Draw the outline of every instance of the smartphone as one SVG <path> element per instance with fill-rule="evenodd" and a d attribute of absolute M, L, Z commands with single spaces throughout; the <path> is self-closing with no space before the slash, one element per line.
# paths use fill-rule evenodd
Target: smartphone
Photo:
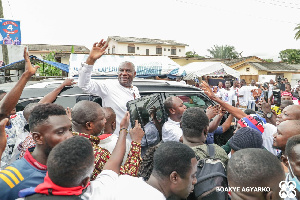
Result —
<path fill-rule="evenodd" d="M 264 98 L 267 103 L 268 103 L 268 91 L 264 91 Z"/>

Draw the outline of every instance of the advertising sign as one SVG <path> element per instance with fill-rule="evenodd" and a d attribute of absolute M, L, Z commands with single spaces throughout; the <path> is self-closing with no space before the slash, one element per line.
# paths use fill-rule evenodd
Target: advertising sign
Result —
<path fill-rule="evenodd" d="M 0 19 L 0 44 L 13 45 L 21 45 L 21 36 L 20 21 L 9 20 L 5 19 Z"/>
<path fill-rule="evenodd" d="M 179 68 L 180 66 L 172 60 L 166 56 L 132 56 L 110 55 L 104 55 L 99 59 L 97 60 L 93 67 L 92 75 L 109 76 L 118 76 L 118 70 L 120 63 L 125 62 L 123 61 L 128 61 L 132 62 L 135 66 L 136 74 L 137 77 L 149 77 L 165 75 L 169 74 L 173 70 Z M 71 54 L 69 62 L 70 64 L 69 72 L 69 76 L 72 77 L 78 75 L 78 70 L 82 63 L 86 61 L 88 54 Z"/>

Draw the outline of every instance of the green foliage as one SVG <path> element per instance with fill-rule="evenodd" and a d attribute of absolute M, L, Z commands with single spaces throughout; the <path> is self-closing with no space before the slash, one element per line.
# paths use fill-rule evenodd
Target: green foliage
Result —
<path fill-rule="evenodd" d="M 285 49 L 287 50 L 280 51 L 279 55 L 281 59 L 281 61 L 289 64 L 299 64 L 300 62 L 300 49 Z"/>
<path fill-rule="evenodd" d="M 195 51 L 187 51 L 186 53 L 186 57 L 189 58 L 205 58 L 203 56 L 199 56 L 198 53 L 197 55 Z"/>
<path fill-rule="evenodd" d="M 215 46 L 210 49 L 207 49 L 207 50 L 211 55 L 212 58 L 227 59 L 234 59 L 239 57 L 239 53 L 236 51 L 234 46 L 229 46 L 227 45 L 223 46 L 213 45 Z"/>
<path fill-rule="evenodd" d="M 295 27 L 294 31 L 298 31 L 295 33 L 295 37 L 293 37 L 297 40 L 300 39 L 300 24 L 299 24 Z"/>
<path fill-rule="evenodd" d="M 264 59 L 265 62 L 274 62 L 274 60 L 272 59 Z"/>
<path fill-rule="evenodd" d="M 46 63 L 39 62 L 38 65 L 41 67 L 38 69 L 38 73 L 42 76 L 62 76 L 62 70 L 59 69 Z M 46 55 L 41 55 L 44 61 L 45 60 L 56 62 L 55 56 L 56 52 L 53 51 Z"/>
<path fill-rule="evenodd" d="M 71 51 L 72 54 L 75 53 L 74 46 L 72 44 Z"/>

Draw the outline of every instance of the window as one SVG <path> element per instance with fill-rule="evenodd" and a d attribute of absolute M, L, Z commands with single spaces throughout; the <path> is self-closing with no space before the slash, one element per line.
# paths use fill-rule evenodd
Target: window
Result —
<path fill-rule="evenodd" d="M 164 51 L 166 51 L 166 48 L 164 48 Z"/>
<path fill-rule="evenodd" d="M 172 47 L 171 50 L 171 55 L 176 55 L 176 47 Z"/>
<path fill-rule="evenodd" d="M 61 63 L 61 57 L 55 57 L 56 62 Z"/>
<path fill-rule="evenodd" d="M 160 46 L 156 46 L 156 54 L 162 54 L 162 47 Z"/>
<path fill-rule="evenodd" d="M 181 52 L 181 49 L 179 49 L 179 52 Z"/>
<path fill-rule="evenodd" d="M 167 50 L 170 51 L 170 49 Z"/>
<path fill-rule="evenodd" d="M 137 47 L 137 50 L 139 50 L 139 47 Z"/>
<path fill-rule="evenodd" d="M 108 48 L 108 54 L 110 54 L 110 48 Z"/>
<path fill-rule="evenodd" d="M 250 71 L 250 67 L 247 67 L 246 70 L 248 73 Z"/>
<path fill-rule="evenodd" d="M 113 46 L 112 49 L 112 54 L 115 54 L 115 46 Z"/>
<path fill-rule="evenodd" d="M 128 53 L 135 53 L 135 46 L 131 44 L 129 44 L 128 47 Z"/>

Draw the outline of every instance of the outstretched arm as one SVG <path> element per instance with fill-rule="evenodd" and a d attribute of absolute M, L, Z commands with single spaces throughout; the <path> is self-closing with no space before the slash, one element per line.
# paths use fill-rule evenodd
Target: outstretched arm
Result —
<path fill-rule="evenodd" d="M 98 43 L 94 43 L 94 44 L 86 61 L 86 62 L 81 64 L 78 71 L 78 85 L 85 93 L 89 93 L 94 94 L 103 98 L 103 96 L 101 95 L 103 87 L 102 89 L 98 82 L 91 80 L 92 68 L 92 67 L 99 58 L 104 54 L 106 49 L 108 45 L 108 41 L 105 43 L 102 38 L 102 40 Z M 105 95 L 107 94 L 102 94 Z"/>
<path fill-rule="evenodd" d="M 219 107 L 218 103 L 217 105 L 213 106 L 210 105 L 206 110 L 206 114 L 209 120 L 213 118 L 217 115 L 219 114 L 220 105 Z"/>
<path fill-rule="evenodd" d="M 223 117 L 223 114 L 221 114 L 217 115 L 209 124 L 209 127 L 208 132 L 211 133 L 217 129 L 220 124 L 221 121 Z"/>
<path fill-rule="evenodd" d="M 108 40 L 106 43 L 103 39 L 98 43 L 94 43 L 89 55 L 89 56 L 86 61 L 86 64 L 90 65 L 94 65 L 94 64 L 96 61 L 97 60 L 104 54 L 106 49 L 108 46 Z"/>
<path fill-rule="evenodd" d="M 233 115 L 231 113 L 222 125 L 223 133 L 227 131 L 230 127 L 233 119 Z"/>
<path fill-rule="evenodd" d="M 135 122 L 135 126 L 134 128 L 130 130 L 130 136 L 132 140 L 130 150 L 128 154 L 127 159 L 124 165 L 122 166 L 121 167 L 120 174 L 127 174 L 133 176 L 137 176 L 139 166 L 142 160 L 141 157 L 141 141 L 145 133 L 144 132 L 137 120 Z"/>
<path fill-rule="evenodd" d="M 225 109 L 235 117 L 238 119 L 242 118 L 246 116 L 247 116 L 243 111 L 235 107 L 234 107 L 227 103 L 223 101 L 219 98 L 215 96 L 213 92 L 211 90 L 209 86 L 206 82 L 202 81 L 201 87 L 206 95 L 212 100 L 218 103 Z"/>
<path fill-rule="evenodd" d="M 40 100 L 39 103 L 45 104 L 46 103 L 50 103 L 54 102 L 59 94 L 65 86 L 71 86 L 76 83 L 73 81 L 75 80 L 67 78 L 64 82 L 55 89 Z"/>
<path fill-rule="evenodd" d="M 129 112 L 126 112 L 126 113 L 120 124 L 120 131 L 118 139 L 115 147 L 110 157 L 106 163 L 103 168 L 103 170 L 111 170 L 117 173 L 118 175 L 120 172 L 120 168 L 122 161 L 123 160 L 126 148 L 126 137 L 128 132 L 127 129 L 129 125 L 129 121 L 130 117 Z"/>
<path fill-rule="evenodd" d="M 25 68 L 25 72 L 22 75 L 20 79 L 12 89 L 10 92 L 6 94 L 4 98 L 0 101 L 0 120 L 1 120 L 8 116 L 13 108 L 15 108 L 24 88 L 26 84 L 35 73 L 39 66 L 37 66 L 33 67 L 30 61 L 29 57 L 26 46 L 24 49 Z"/>

